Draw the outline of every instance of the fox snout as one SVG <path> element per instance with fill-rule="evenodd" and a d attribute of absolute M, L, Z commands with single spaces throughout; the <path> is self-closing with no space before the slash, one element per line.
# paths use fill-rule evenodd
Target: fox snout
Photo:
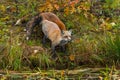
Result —
<path fill-rule="evenodd" d="M 70 36 L 65 36 L 63 39 L 68 42 L 70 42 L 72 40 Z"/>
<path fill-rule="evenodd" d="M 70 42 L 72 40 L 71 37 L 68 37 L 68 42 Z"/>
<path fill-rule="evenodd" d="M 60 45 L 64 45 L 71 41 L 71 37 L 67 37 L 69 38 L 64 38 L 60 41 Z"/>

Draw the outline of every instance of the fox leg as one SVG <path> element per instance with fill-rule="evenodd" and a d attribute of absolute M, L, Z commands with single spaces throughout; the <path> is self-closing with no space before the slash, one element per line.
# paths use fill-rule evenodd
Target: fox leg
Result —
<path fill-rule="evenodd" d="M 55 58 L 56 56 L 55 45 L 53 43 L 51 47 L 52 51 L 52 57 Z"/>
<path fill-rule="evenodd" d="M 42 41 L 43 47 L 47 47 L 45 46 L 47 37 L 44 35 Z"/>
<path fill-rule="evenodd" d="M 66 46 L 64 45 L 61 46 L 61 51 L 65 53 L 63 54 L 66 54 Z"/>
<path fill-rule="evenodd" d="M 46 42 L 46 38 L 47 38 L 44 34 L 42 41 L 42 42 L 44 46 Z"/>

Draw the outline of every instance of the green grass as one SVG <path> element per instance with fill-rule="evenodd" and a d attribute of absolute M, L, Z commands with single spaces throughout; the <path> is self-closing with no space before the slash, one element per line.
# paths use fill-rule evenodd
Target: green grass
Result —
<path fill-rule="evenodd" d="M 10 67 L 15 70 L 18 70 L 22 68 L 21 65 L 22 67 L 22 62 L 21 64 L 22 60 L 22 56 L 23 50 L 21 46 L 22 44 L 20 42 L 19 37 L 18 35 L 15 39 L 14 37 L 14 41 L 13 39 L 11 40 L 12 42 L 7 45 L 8 49 L 8 59 L 9 59 L 7 67 Z"/>
<path fill-rule="evenodd" d="M 120 61 L 119 56 L 120 58 L 120 46 L 119 42 L 120 44 L 120 39 L 119 34 L 115 34 L 114 36 L 109 35 L 111 36 L 108 35 L 106 39 L 106 48 L 107 46 L 106 51 L 106 56 L 109 56 L 110 61 L 112 59 L 116 61 L 114 62 L 119 61 Z"/>

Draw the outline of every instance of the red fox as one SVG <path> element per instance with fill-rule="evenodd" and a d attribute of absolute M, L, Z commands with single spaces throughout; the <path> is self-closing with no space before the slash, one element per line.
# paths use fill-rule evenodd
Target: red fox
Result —
<path fill-rule="evenodd" d="M 37 24 L 38 26 L 41 22 L 40 17 L 42 17 L 42 20 L 46 20 L 51 21 L 57 24 L 61 31 L 64 31 L 62 30 L 66 31 L 66 28 L 63 22 L 53 13 L 49 12 L 44 12 L 46 13 L 42 13 L 38 14 L 29 21 L 28 22 L 26 26 L 27 34 L 27 38 L 28 40 L 30 36 L 32 32 L 32 31 Z"/>
<path fill-rule="evenodd" d="M 70 40 L 71 42 L 71 31 L 65 31 L 61 32 L 61 31 L 57 24 L 53 22 L 46 20 L 42 20 L 41 25 L 42 23 L 42 32 L 44 33 L 43 42 L 44 44 L 45 42 L 45 38 L 48 38 L 51 42 L 51 47 L 53 55 L 55 55 L 55 48 L 57 45 L 61 45 L 59 46 L 64 47 L 64 45 L 68 43 Z"/>
<path fill-rule="evenodd" d="M 52 45 L 51 49 L 52 47 L 52 51 L 55 55 L 55 47 L 58 45 L 62 46 L 63 51 L 65 51 L 64 45 L 68 43 L 71 39 L 71 32 L 73 31 L 69 30 L 71 31 L 66 30 L 66 28 L 63 22 L 54 14 L 49 12 L 44 12 L 46 13 L 41 13 L 32 18 L 27 24 L 26 27 L 27 35 L 26 39 L 27 37 L 27 41 L 28 40 L 32 32 L 32 31 L 36 25 L 42 24 L 42 31 L 44 34 L 43 41 L 43 45 L 45 42 L 45 38 L 47 38 L 51 40 Z M 18 23 L 20 22 L 19 20 Z"/>

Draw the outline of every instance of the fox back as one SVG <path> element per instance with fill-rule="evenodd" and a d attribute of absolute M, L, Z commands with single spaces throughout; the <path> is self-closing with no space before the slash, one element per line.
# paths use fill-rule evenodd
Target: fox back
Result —
<path fill-rule="evenodd" d="M 71 31 L 61 31 L 56 23 L 46 20 L 43 20 L 42 23 L 42 30 L 45 36 L 51 40 L 54 45 L 59 45 L 57 44 L 63 45 L 69 42 L 70 40 L 71 42 Z"/>
<path fill-rule="evenodd" d="M 62 30 L 66 30 L 66 28 L 63 22 L 53 13 L 49 12 L 44 12 L 46 13 L 41 13 L 40 16 L 42 16 L 43 20 L 46 20 L 51 21 L 57 24 L 60 29 Z"/>
<path fill-rule="evenodd" d="M 62 39 L 61 32 L 61 31 L 57 25 L 56 23 L 46 20 L 43 20 L 41 24 L 42 24 L 42 30 L 45 36 L 51 40 L 53 44 L 59 44 Z"/>

